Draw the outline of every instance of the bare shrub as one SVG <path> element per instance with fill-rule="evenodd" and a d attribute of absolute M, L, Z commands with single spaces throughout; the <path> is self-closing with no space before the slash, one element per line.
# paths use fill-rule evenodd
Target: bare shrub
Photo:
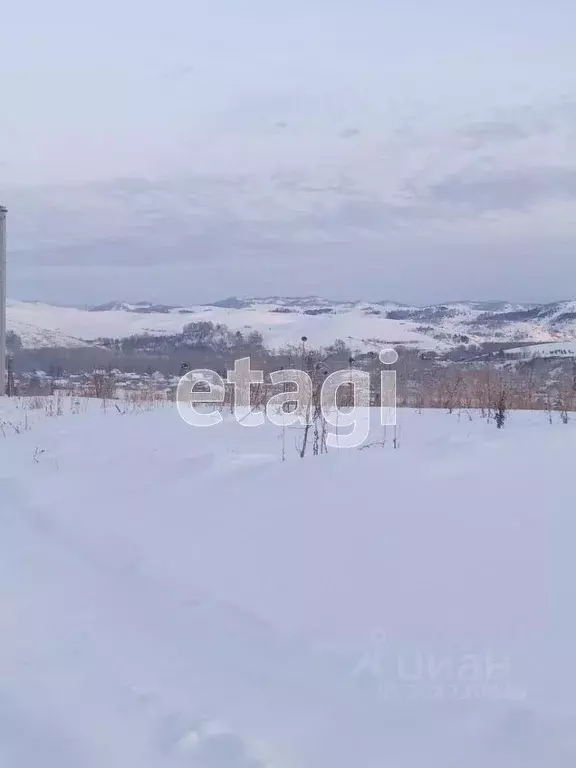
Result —
<path fill-rule="evenodd" d="M 507 394 L 506 390 L 503 386 L 497 395 L 493 411 L 494 411 L 494 417 L 498 430 L 504 427 L 507 416 L 508 407 L 507 404 Z"/>
<path fill-rule="evenodd" d="M 104 371 L 97 370 L 92 373 L 92 384 L 94 391 L 94 396 L 99 399 L 105 400 L 114 398 L 116 394 L 116 386 L 115 379 L 113 375 Z"/>
<path fill-rule="evenodd" d="M 25 405 L 29 410 L 43 410 L 46 408 L 47 400 L 45 397 L 39 396 L 34 396 L 24 399 Z"/>

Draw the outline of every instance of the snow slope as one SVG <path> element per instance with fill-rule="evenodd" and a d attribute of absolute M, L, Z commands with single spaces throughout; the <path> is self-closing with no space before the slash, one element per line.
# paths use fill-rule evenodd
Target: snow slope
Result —
<path fill-rule="evenodd" d="M 408 307 L 389 302 L 336 302 L 316 297 L 294 299 L 278 297 L 260 299 L 231 299 L 205 306 L 183 307 L 115 302 L 91 310 L 15 301 L 8 302 L 8 327 L 20 336 L 25 346 L 77 346 L 105 337 L 121 338 L 136 334 L 179 333 L 187 323 L 205 321 L 225 324 L 233 331 L 259 331 L 267 347 L 274 349 L 288 345 L 298 345 L 304 334 L 315 347 L 325 347 L 342 338 L 351 349 L 368 350 L 388 344 L 402 344 L 424 350 L 442 351 L 462 343 L 499 342 L 497 343 L 576 341 L 576 301 L 569 301 L 546 305 L 514 305 L 502 302 L 459 302 L 421 307 Z"/>
<path fill-rule="evenodd" d="M 531 345 L 510 349 L 505 352 L 509 355 L 521 357 L 525 359 L 540 358 L 569 358 L 576 357 L 576 341 L 568 341 L 564 342 L 554 342 Z"/>
<path fill-rule="evenodd" d="M 311 343 L 319 347 L 331 345 L 338 337 L 349 343 L 353 348 L 370 349 L 386 343 L 400 343 L 424 349 L 441 349 L 445 346 L 419 331 L 414 323 L 387 319 L 381 315 L 367 314 L 362 308 L 342 309 L 331 314 L 308 315 L 303 312 L 278 312 L 279 304 L 260 304 L 239 308 L 204 306 L 183 309 L 175 308 L 168 312 L 136 312 L 130 307 L 101 311 L 89 311 L 67 307 L 56 307 L 45 304 L 9 301 L 8 306 L 8 327 L 21 337 L 25 346 L 53 346 L 55 338 L 64 346 L 77 345 L 80 339 L 88 341 L 106 337 L 120 338 L 136 334 L 180 333 L 187 323 L 207 321 L 226 324 L 234 331 L 254 330 L 262 333 L 266 345 L 271 348 L 300 344 L 301 337 L 306 334 Z"/>
<path fill-rule="evenodd" d="M 187 766 L 206 768 L 423 768 L 567 768 L 576 764 L 575 643 L 572 483 L 576 425 L 549 424 L 543 414 L 514 414 L 502 432 L 473 414 L 400 412 L 400 448 L 375 446 L 299 460 L 294 447 L 302 432 L 288 432 L 288 461 L 281 463 L 278 428 L 242 428 L 228 419 L 217 428 L 198 430 L 183 424 L 171 406 L 134 414 L 88 402 L 63 400 L 61 417 L 0 399 L 0 768 L 157 768 Z"/>

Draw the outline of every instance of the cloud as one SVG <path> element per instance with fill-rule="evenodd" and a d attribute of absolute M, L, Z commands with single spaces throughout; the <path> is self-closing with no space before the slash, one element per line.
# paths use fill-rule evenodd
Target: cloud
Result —
<path fill-rule="evenodd" d="M 428 194 L 430 200 L 475 214 L 481 214 L 494 211 L 526 211 L 542 203 L 553 201 L 569 201 L 576 200 L 576 168 L 548 167 L 525 167 L 509 170 L 494 170 L 479 176 L 460 174 L 453 175 L 430 187 Z"/>
<path fill-rule="evenodd" d="M 125 177 L 84 185 L 11 188 L 4 197 L 10 211 L 11 295 L 31 297 L 81 295 L 96 303 L 114 296 L 170 302 L 216 299 L 222 294 L 308 292 L 371 297 L 393 295 L 398 299 L 426 301 L 490 295 L 469 263 L 484 253 L 496 254 L 510 274 L 510 299 L 527 299 L 529 292 L 514 283 L 527 252 L 542 271 L 534 284 L 548 287 L 546 296 L 530 295 L 531 300 L 552 299 L 563 293 L 566 272 L 576 277 L 567 244 L 574 235 L 574 220 L 569 207 L 576 197 L 576 143 L 569 144 L 576 108 L 569 100 L 486 113 L 483 118 L 444 122 L 422 112 L 404 121 L 401 131 L 345 110 L 339 118 L 297 132 L 291 121 L 297 117 L 306 125 L 307 101 L 284 121 L 270 122 L 266 162 L 253 164 L 249 148 L 260 147 L 246 125 L 246 144 L 237 144 L 246 168 L 222 170 L 224 163 L 199 173 L 183 169 L 180 175 Z"/>
<path fill-rule="evenodd" d="M 471 139 L 476 141 L 480 144 L 488 142 L 502 142 L 517 141 L 528 138 L 533 134 L 529 127 L 512 122 L 500 121 L 487 121 L 472 124 L 461 129 L 459 133 L 465 138 Z"/>
<path fill-rule="evenodd" d="M 468 141 L 470 146 L 477 148 L 488 148 L 502 144 L 506 145 L 534 140 L 545 142 L 547 138 L 556 141 L 571 142 L 576 136 L 576 102 L 572 96 L 564 97 L 529 104 L 509 106 L 505 109 L 494 110 L 494 114 L 486 119 L 474 121 L 464 125 L 456 132 L 458 136 Z"/>
<path fill-rule="evenodd" d="M 343 129 L 339 134 L 341 138 L 347 139 L 359 136 L 361 133 L 360 129 L 356 128 L 349 128 L 347 129 Z"/>

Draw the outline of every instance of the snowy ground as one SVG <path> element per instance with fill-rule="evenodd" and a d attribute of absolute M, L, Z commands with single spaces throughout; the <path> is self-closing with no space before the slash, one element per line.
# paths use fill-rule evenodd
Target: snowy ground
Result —
<path fill-rule="evenodd" d="M 261 333 L 266 346 L 272 350 L 299 343 L 304 334 L 314 348 L 325 347 L 341 338 L 351 349 L 369 351 L 387 344 L 400 344 L 418 349 L 442 352 L 462 343 L 462 335 L 472 343 L 491 341 L 499 343 L 519 342 L 573 344 L 576 337 L 576 301 L 565 301 L 536 308 L 522 305 L 502 304 L 490 309 L 490 304 L 461 302 L 425 307 L 406 307 L 395 304 L 374 304 L 367 302 L 333 302 L 320 298 L 277 298 L 249 299 L 234 307 L 211 305 L 174 308 L 116 303 L 105 310 L 91 311 L 70 307 L 52 306 L 38 302 L 8 301 L 7 316 L 8 328 L 18 334 L 24 346 L 30 348 L 55 346 L 74 347 L 106 337 L 120 338 L 138 334 L 179 334 L 187 323 L 207 321 L 228 326 L 233 331 Z M 391 309 L 415 313 L 402 320 L 385 317 Z M 526 319 L 525 311 L 541 313 Z M 486 323 L 487 314 L 493 319 Z"/>
<path fill-rule="evenodd" d="M 510 349 L 506 351 L 506 355 L 517 356 L 525 359 L 529 359 L 538 357 L 547 358 L 551 357 L 555 358 L 570 357 L 576 357 L 576 341 L 562 341 L 523 346 L 523 347 Z"/>
<path fill-rule="evenodd" d="M 8 301 L 8 328 L 18 334 L 26 347 L 61 346 L 70 347 L 81 346 L 85 341 L 108 337 L 117 338 L 140 334 L 180 333 L 186 324 L 193 322 L 209 322 L 226 325 L 233 331 L 249 332 L 256 331 L 261 333 L 267 347 L 275 349 L 291 345 L 300 346 L 302 336 L 307 334 L 311 344 L 320 347 L 329 346 L 339 339 L 344 340 L 351 348 L 364 350 L 379 349 L 382 343 L 402 344 L 428 350 L 444 350 L 449 346 L 420 332 L 416 323 L 388 319 L 379 315 L 367 314 L 360 308 L 355 307 L 326 315 L 310 315 L 299 313 L 277 313 L 277 305 L 262 305 L 239 309 L 233 309 L 211 306 L 189 308 L 184 314 L 177 310 L 164 313 L 142 314 L 121 309 L 96 312 L 67 307 L 59 307 L 38 303 Z"/>
<path fill-rule="evenodd" d="M 62 400 L 62 415 L 0 399 L 0 768 L 157 768 L 185 766 L 208 768 L 570 768 L 576 765 L 576 623 L 572 617 L 576 585 L 573 466 L 576 446 L 576 422 L 550 424 L 544 414 L 514 414 L 501 432 L 475 415 L 401 411 L 398 451 L 390 443 L 299 460 L 294 446 L 301 432 L 288 433 L 286 462 L 280 462 L 281 443 L 277 427 L 243 428 L 230 421 L 205 430 L 184 425 L 171 405 L 126 414 L 95 402 Z"/>

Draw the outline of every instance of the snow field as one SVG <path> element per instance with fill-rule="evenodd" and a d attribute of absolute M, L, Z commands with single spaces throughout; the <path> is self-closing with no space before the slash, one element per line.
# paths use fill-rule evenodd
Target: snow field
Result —
<path fill-rule="evenodd" d="M 178 312 L 143 314 L 121 310 L 91 312 L 75 308 L 51 306 L 46 304 L 9 301 L 8 306 L 8 328 L 20 336 L 26 347 L 61 346 L 68 347 L 81 346 L 84 342 L 101 338 L 118 338 L 142 334 L 178 334 L 190 322 L 208 322 L 227 325 L 231 330 L 246 333 L 257 331 L 261 333 L 267 348 L 276 349 L 289 345 L 297 347 L 301 344 L 301 337 L 306 334 L 315 347 L 324 347 L 333 344 L 338 338 L 342 339 L 352 348 L 367 350 L 379 348 L 379 343 L 402 344 L 428 350 L 442 350 L 447 346 L 418 331 L 415 323 L 387 319 L 376 315 L 366 315 L 359 309 L 327 315 L 308 315 L 294 312 L 285 314 L 272 311 L 275 307 L 266 305 L 243 309 L 230 309 L 218 307 L 194 307 L 185 314 Z"/>
<path fill-rule="evenodd" d="M 295 449 L 302 430 L 287 430 L 287 461 L 281 462 L 281 430 L 271 425 L 249 429 L 228 418 L 219 426 L 199 430 L 185 424 L 170 405 L 119 412 L 113 404 L 63 399 L 59 408 L 25 408 L 25 402 L 0 399 L 0 764 L 2 768 L 152 767 L 253 768 L 374 768 L 389 765 L 402 768 L 568 768 L 576 758 L 574 575 L 573 464 L 576 424 L 548 423 L 545 413 L 513 413 L 502 431 L 476 414 L 399 411 L 399 449 L 390 442 L 300 459 Z M 381 439 L 381 428 L 374 422 L 371 439 Z"/>

